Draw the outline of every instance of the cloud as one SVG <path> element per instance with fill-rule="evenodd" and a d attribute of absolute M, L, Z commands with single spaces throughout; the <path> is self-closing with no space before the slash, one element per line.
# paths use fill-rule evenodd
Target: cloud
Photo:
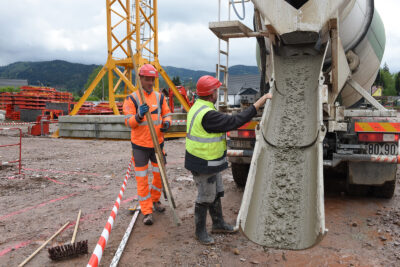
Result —
<path fill-rule="evenodd" d="M 10 1 L 2 0 L 0 4 L 0 33 L 3 37 L 0 43 L 0 65 L 5 65 L 17 61 L 31 61 L 60 59 L 74 62 L 104 64 L 107 57 L 106 18 L 105 1 L 93 0 L 26 0 Z M 159 58 L 162 65 L 181 67 L 214 71 L 218 60 L 217 56 L 218 40 L 208 28 L 208 22 L 218 20 L 218 1 L 212 0 L 169 0 L 167 1 L 158 1 L 159 41 Z M 398 44 L 400 40 L 400 36 L 397 30 L 397 12 L 400 8 L 400 3 L 396 0 L 376 0 L 375 3 L 384 21 L 387 35 L 387 46 L 383 61 L 387 62 L 392 71 L 400 71 L 400 53 Z M 230 44 L 230 51 L 229 66 L 237 64 L 255 65 L 255 38 L 250 39 L 231 39 Z M 245 24 L 251 28 L 253 8 L 251 3 L 247 3 Z M 236 15 L 231 10 L 231 18 L 236 20 Z M 222 20 L 227 18 L 227 12 L 223 12 Z M 240 4 L 237 11 L 242 12 Z M 226 5 L 221 9 L 227 11 Z"/>
<path fill-rule="evenodd" d="M 100 63 L 106 60 L 100 60 L 102 56 L 106 56 L 106 45 L 105 10 L 92 5 L 93 1 L 84 0 L 80 1 L 59 1 L 61 0 L 52 1 L 48 0 L 36 1 L 20 0 L 22 1 L 2 1 L 0 4 L 0 33 L 4 36 L 6 36 L 0 44 L 0 65 L 4 65 L 17 61 L 28 61 L 62 59 L 69 60 L 74 62 L 91 63 Z"/>
<path fill-rule="evenodd" d="M 386 46 L 384 56 L 382 60 L 382 64 L 387 63 L 392 73 L 400 71 L 400 33 L 397 26 L 398 24 L 398 13 L 400 9 L 400 2 L 397 0 L 375 0 L 375 6 L 379 13 L 382 19 L 385 26 L 386 38 Z"/>

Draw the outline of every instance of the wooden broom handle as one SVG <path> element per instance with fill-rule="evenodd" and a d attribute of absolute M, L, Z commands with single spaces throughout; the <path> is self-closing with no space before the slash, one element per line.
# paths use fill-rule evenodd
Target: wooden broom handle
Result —
<path fill-rule="evenodd" d="M 80 209 L 78 214 L 74 230 L 73 235 L 71 240 L 71 244 L 73 244 L 75 241 L 76 236 L 78 228 L 81 215 L 81 209 Z"/>
<path fill-rule="evenodd" d="M 60 228 L 57 232 L 46 241 L 33 253 L 25 260 L 19 265 L 18 266 L 18 267 L 22 267 L 23 266 L 33 258 L 42 248 L 46 246 L 48 242 L 49 242 L 54 238 L 69 225 L 70 222 L 68 221 L 65 225 Z"/>

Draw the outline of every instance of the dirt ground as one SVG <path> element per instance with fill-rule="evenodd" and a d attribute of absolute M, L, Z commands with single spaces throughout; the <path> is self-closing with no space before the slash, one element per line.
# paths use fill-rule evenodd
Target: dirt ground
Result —
<path fill-rule="evenodd" d="M 24 136 L 22 140 L 22 174 L 18 176 L 18 164 L 13 164 L 0 167 L 0 266 L 17 266 L 63 225 L 69 220 L 72 224 L 26 265 L 31 266 L 82 266 L 86 265 L 106 223 L 123 181 L 130 161 L 130 143 L 126 141 L 60 139 Z M 165 214 L 155 214 L 155 223 L 151 226 L 144 226 L 140 214 L 118 266 L 309 266 L 400 266 L 400 222 L 399 185 L 395 196 L 390 200 L 386 200 L 367 197 L 350 197 L 343 193 L 343 177 L 337 176 L 326 178 L 325 215 L 328 233 L 321 243 L 310 249 L 299 251 L 277 250 L 259 246 L 251 242 L 241 233 L 233 235 L 215 235 L 216 244 L 212 246 L 201 246 L 194 238 L 194 200 L 196 196 L 195 186 L 190 174 L 184 167 L 184 139 L 166 141 L 167 162 L 167 174 L 177 206 L 177 212 L 182 222 L 180 228 L 174 225 L 169 208 Z M 101 266 L 108 266 L 133 215 L 128 209 L 137 194 L 132 172 L 112 231 L 101 262 Z M 52 262 L 48 257 L 47 248 L 68 242 L 71 238 L 79 208 L 83 212 L 76 241 L 89 240 L 89 255 L 60 262 Z M 226 222 L 235 223 L 244 189 L 236 188 L 229 168 L 223 174 L 225 196 L 222 200 Z M 2 147 L 0 151 L 0 163 L 17 159 L 17 147 Z M 19 137 L 9 131 L 0 131 L 0 145 L 18 143 Z M 212 225 L 208 217 L 209 230 Z M 336 190 L 330 190 L 333 183 Z"/>

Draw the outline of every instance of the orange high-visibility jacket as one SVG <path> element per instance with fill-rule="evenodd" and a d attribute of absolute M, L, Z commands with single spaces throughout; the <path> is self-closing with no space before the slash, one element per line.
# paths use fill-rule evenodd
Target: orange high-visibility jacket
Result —
<path fill-rule="evenodd" d="M 131 128 L 131 142 L 136 145 L 149 148 L 154 148 L 150 132 L 147 121 L 146 116 L 141 120 L 138 115 L 138 110 L 140 105 L 142 104 L 138 92 L 133 92 L 131 95 L 127 96 L 124 102 L 123 107 L 123 111 L 126 116 L 125 121 L 125 125 Z M 154 90 L 149 94 L 144 90 L 145 101 L 149 107 L 149 111 L 153 120 L 155 128 L 158 138 L 160 144 L 164 141 L 164 137 L 160 129 L 164 121 L 169 121 L 171 126 L 171 115 L 170 110 L 163 94 L 155 91 Z"/>

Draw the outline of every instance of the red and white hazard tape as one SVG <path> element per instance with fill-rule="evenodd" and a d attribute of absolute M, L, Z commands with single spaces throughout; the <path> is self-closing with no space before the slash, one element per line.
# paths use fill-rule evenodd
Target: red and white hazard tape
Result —
<path fill-rule="evenodd" d="M 9 123 L 10 122 L 6 123 L 0 123 L 0 126 L 8 126 L 6 125 L 13 126 L 21 126 L 25 125 L 38 124 L 38 122 L 13 122 Z M 45 123 L 58 123 L 58 121 L 42 121 Z M 40 122 L 39 123 L 40 125 Z"/>
<path fill-rule="evenodd" d="M 342 161 L 346 161 L 365 162 L 388 163 L 399 164 L 400 164 L 400 155 L 370 155 L 364 154 L 348 155 L 344 155 L 334 154 L 333 156 L 335 162 L 336 160 L 336 164 L 340 163 Z"/>
<path fill-rule="evenodd" d="M 8 126 L 6 125 L 12 126 L 25 125 L 36 124 L 36 122 L 29 122 L 17 123 L 14 122 L 10 123 L 0 123 L 0 125 L 1 125 Z"/>
<path fill-rule="evenodd" d="M 399 163 L 400 161 L 400 156 L 371 156 L 371 160 L 372 162 L 376 162 L 393 163 Z"/>
<path fill-rule="evenodd" d="M 188 120 L 172 120 L 172 125 L 186 125 L 187 121 Z"/>
<path fill-rule="evenodd" d="M 98 266 L 100 262 L 110 234 L 116 217 L 117 216 L 121 201 L 122 198 L 126 187 L 127 181 L 130 175 L 131 167 L 133 162 L 133 158 L 132 157 L 127 171 L 124 181 L 110 215 L 97 244 L 91 257 L 87 265 L 87 267 L 96 267 Z"/>
<path fill-rule="evenodd" d="M 251 157 L 253 153 L 253 151 L 251 150 L 227 150 L 227 156 L 230 157 L 246 157 L 250 156 Z"/>

